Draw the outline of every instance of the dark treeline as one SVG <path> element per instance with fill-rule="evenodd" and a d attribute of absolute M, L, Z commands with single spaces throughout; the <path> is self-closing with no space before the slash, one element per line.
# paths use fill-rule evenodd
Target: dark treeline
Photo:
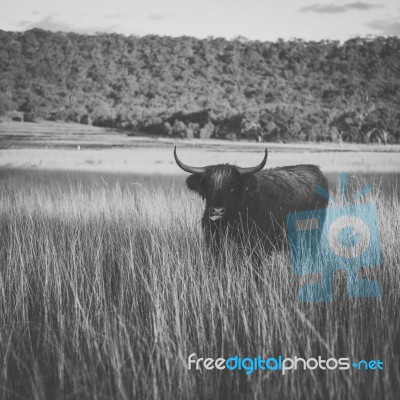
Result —
<path fill-rule="evenodd" d="M 123 128 L 155 134 L 188 137 L 252 138 L 258 140 L 309 141 L 400 142 L 400 39 L 395 37 L 355 38 L 342 43 L 335 41 L 307 42 L 300 40 L 269 42 L 249 41 L 241 37 L 231 40 L 220 38 L 197 39 L 189 37 L 176 38 L 153 36 L 138 37 L 113 34 L 83 35 L 72 33 L 56 33 L 35 29 L 21 33 L 0 31 L 0 114 L 13 118 L 13 111 L 21 111 L 27 120 L 51 120 L 72 121 L 112 127 Z"/>

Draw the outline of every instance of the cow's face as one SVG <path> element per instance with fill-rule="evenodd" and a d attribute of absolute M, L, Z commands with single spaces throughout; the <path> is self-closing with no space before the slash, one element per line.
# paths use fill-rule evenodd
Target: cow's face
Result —
<path fill-rule="evenodd" d="M 206 202 L 206 216 L 213 222 L 228 220 L 242 209 L 248 200 L 258 189 L 258 181 L 254 175 L 264 167 L 267 159 L 267 150 L 265 150 L 265 155 L 263 161 L 258 165 L 254 167 L 244 168 L 235 166 L 228 164 L 213 165 L 205 167 L 197 167 L 189 166 L 181 162 L 177 156 L 175 147 L 174 153 L 175 159 L 179 167 L 185 171 L 191 173 L 186 182 L 189 189 L 198 193 Z"/>
<path fill-rule="evenodd" d="M 203 174 L 193 174 L 188 177 L 186 181 L 188 188 L 198 193 L 206 202 L 206 215 L 212 222 L 227 220 L 238 213 L 243 207 L 247 200 L 257 189 L 257 179 L 252 175 L 241 175 L 237 167 L 227 164 L 221 165 L 209 166 Z"/>

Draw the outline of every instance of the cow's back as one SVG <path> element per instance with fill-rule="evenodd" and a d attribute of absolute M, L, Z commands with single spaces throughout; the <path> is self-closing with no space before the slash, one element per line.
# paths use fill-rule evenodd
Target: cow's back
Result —
<path fill-rule="evenodd" d="M 249 218 L 268 236 L 272 243 L 276 243 L 282 240 L 282 236 L 285 232 L 286 217 L 288 213 L 298 211 L 306 211 L 326 208 L 328 204 L 328 199 L 316 193 L 317 187 L 322 187 L 327 193 L 328 189 L 328 182 L 318 166 L 313 165 L 297 165 L 268 169 L 260 172 L 255 175 L 259 184 L 259 189 L 256 195 L 250 201 L 248 205 Z"/>

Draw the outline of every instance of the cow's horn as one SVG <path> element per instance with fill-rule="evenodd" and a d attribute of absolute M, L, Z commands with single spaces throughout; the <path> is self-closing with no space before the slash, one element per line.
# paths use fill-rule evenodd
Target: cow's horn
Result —
<path fill-rule="evenodd" d="M 266 163 L 268 156 L 268 151 L 266 147 L 264 158 L 260 164 L 254 167 L 245 167 L 247 168 L 238 167 L 239 172 L 243 175 L 246 175 L 256 173 L 262 170 L 264 167 Z"/>
<path fill-rule="evenodd" d="M 185 164 L 181 161 L 179 159 L 176 152 L 176 147 L 175 145 L 174 152 L 174 157 L 177 164 L 181 169 L 189 173 L 200 174 L 204 173 L 206 169 L 206 167 L 196 167 L 190 166 Z"/>

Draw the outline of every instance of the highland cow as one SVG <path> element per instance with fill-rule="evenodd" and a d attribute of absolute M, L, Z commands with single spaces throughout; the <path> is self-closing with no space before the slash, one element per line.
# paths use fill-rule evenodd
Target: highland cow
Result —
<path fill-rule="evenodd" d="M 288 213 L 320 209 L 326 208 L 329 200 L 315 192 L 317 187 L 328 190 L 327 180 L 318 167 L 314 165 L 301 165 L 287 166 L 262 170 L 266 164 L 268 153 L 266 148 L 264 158 L 258 166 L 245 168 L 227 164 L 210 165 L 203 167 L 195 167 L 184 164 L 178 157 L 175 146 L 174 155 L 177 165 L 183 170 L 191 174 L 186 181 L 187 187 L 201 196 L 205 201 L 205 208 L 202 220 L 202 226 L 208 244 L 215 248 L 219 247 L 223 238 L 226 234 L 237 241 L 255 246 L 261 245 L 267 253 L 274 249 L 279 249 L 285 241 L 286 234 L 285 229 L 286 217 Z"/>

